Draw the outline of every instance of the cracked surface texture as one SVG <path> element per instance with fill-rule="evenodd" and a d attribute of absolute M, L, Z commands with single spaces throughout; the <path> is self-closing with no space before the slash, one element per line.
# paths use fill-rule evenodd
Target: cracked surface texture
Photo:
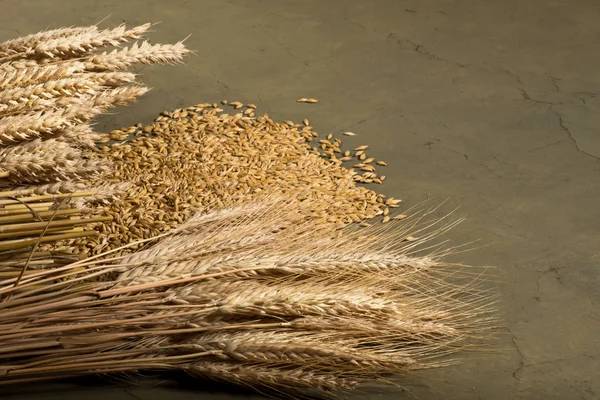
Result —
<path fill-rule="evenodd" d="M 124 111 L 104 118 L 97 126 L 101 131 L 138 122 L 148 123 L 162 110 L 225 99 L 255 103 L 276 120 L 308 118 L 319 133 L 354 131 L 358 136 L 344 139 L 345 145 L 370 144 L 370 155 L 389 163 L 384 191 L 412 205 L 430 196 L 461 206 L 459 213 L 469 218 L 448 236 L 457 244 L 478 240 L 487 247 L 460 255 L 459 261 L 496 266 L 505 325 L 492 352 L 471 354 L 461 366 L 429 372 L 407 391 L 387 390 L 380 394 L 361 394 L 356 398 L 483 399 L 600 399 L 600 83 L 598 41 L 600 34 L 600 2 L 581 0 L 480 1 L 474 0 L 377 0 L 357 2 L 338 0 L 287 0 L 59 1 L 29 2 L 5 0 L 0 18 L 0 39 L 7 39 L 49 27 L 92 24 L 110 15 L 109 23 L 161 22 L 150 38 L 167 44 L 191 35 L 186 44 L 198 54 L 188 58 L 185 66 L 142 68 L 143 81 L 155 89 Z M 95 382 L 39 386 L 4 398 L 25 399 L 223 399 L 257 399 L 261 397 L 201 382 L 180 387 L 123 387 Z M 320 99 L 317 105 L 295 103 L 300 96 Z"/>

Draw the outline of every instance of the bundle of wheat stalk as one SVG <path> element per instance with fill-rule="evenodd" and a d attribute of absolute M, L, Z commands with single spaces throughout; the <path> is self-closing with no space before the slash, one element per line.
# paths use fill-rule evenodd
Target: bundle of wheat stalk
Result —
<path fill-rule="evenodd" d="M 24 251 L 30 251 L 33 244 L 46 243 L 73 238 L 95 236 L 91 224 L 106 221 L 106 218 L 82 218 L 80 206 L 85 206 L 86 202 L 113 198 L 125 188 L 126 184 L 90 186 L 83 180 L 100 177 L 112 167 L 107 161 L 88 158 L 86 149 L 94 147 L 98 141 L 106 140 L 105 136 L 93 132 L 91 119 L 115 106 L 130 103 L 149 89 L 135 84 L 136 75 L 125 70 L 135 63 L 177 63 L 187 51 L 182 43 L 171 45 L 152 45 L 148 42 L 136 43 L 129 47 L 99 54 L 93 52 L 104 46 L 119 46 L 128 41 L 138 39 L 150 28 L 150 23 L 127 30 L 124 25 L 103 31 L 94 26 L 54 29 L 0 43 L 0 189 L 0 250 L 0 256 L 10 267 L 22 265 L 24 257 L 30 260 L 29 265 L 43 264 L 41 260 L 51 261 L 57 253 L 35 252 L 30 258 Z M 61 246 L 57 249 L 77 253 L 77 248 Z"/>
<path fill-rule="evenodd" d="M 68 194 L 14 197 L 10 196 L 11 193 L 0 193 L 0 277 L 21 276 L 26 273 L 22 268 L 27 267 L 31 269 L 50 266 L 63 265 L 78 259 L 78 255 L 74 253 L 74 249 L 67 246 L 57 247 L 51 251 L 39 251 L 36 245 L 77 238 L 88 237 L 97 235 L 96 231 L 83 229 L 91 224 L 111 221 L 111 217 L 78 218 L 80 210 L 72 207 L 64 201 L 82 196 L 93 196 L 94 192 L 81 192 Z"/>
<path fill-rule="evenodd" d="M 416 257 L 419 247 L 454 224 L 428 220 L 429 212 L 418 213 L 390 227 L 337 231 L 334 225 L 304 220 L 306 209 L 312 205 L 289 196 L 287 200 L 276 197 L 195 216 L 145 249 L 121 257 L 85 260 L 52 270 L 41 270 L 24 278 L 16 289 L 12 278 L 0 281 L 0 296 L 12 296 L 0 303 L 0 384 L 20 383 L 54 378 L 145 370 L 179 370 L 191 374 L 248 386 L 298 394 L 309 388 L 318 394 L 337 393 L 388 380 L 385 376 L 452 363 L 450 355 L 466 346 L 493 322 L 487 316 L 491 296 L 478 289 L 471 270 L 442 263 L 443 251 L 430 251 L 428 256 Z M 93 276 L 116 273 L 114 280 L 90 283 Z M 421 241 L 402 241 L 409 231 L 420 233 Z"/>
<path fill-rule="evenodd" d="M 255 117 L 255 105 L 230 117 L 214 104 L 202 104 L 162 115 L 150 126 L 137 125 L 111 133 L 112 140 L 140 135 L 129 143 L 95 148 L 96 142 L 108 139 L 92 131 L 90 119 L 116 105 L 129 103 L 148 89 L 131 84 L 136 76 L 124 71 L 134 63 L 178 62 L 186 52 L 182 44 L 154 46 L 146 42 L 100 54 L 92 54 L 98 48 L 140 38 L 149 24 L 127 30 L 124 26 L 100 32 L 96 27 L 54 29 L 0 44 L 0 188 L 0 313 L 0 385 L 92 374 L 131 372 L 141 370 L 175 370 L 257 388 L 264 387 L 282 392 L 311 389 L 320 394 L 337 393 L 386 380 L 388 375 L 453 363 L 452 354 L 471 345 L 494 322 L 488 315 L 491 296 L 479 287 L 473 269 L 444 263 L 441 257 L 450 252 L 427 243 L 454 225 L 432 217 L 430 210 L 391 218 L 390 209 L 400 203 L 356 184 L 384 182 L 385 176 L 379 175 L 364 146 L 342 152 L 341 141 L 329 135 L 314 149 L 310 143 L 317 136 L 307 121 L 276 123 L 267 116 Z M 370 226 L 363 220 L 380 215 L 385 225 Z M 100 236 L 84 229 L 92 223 L 101 223 Z M 352 170 L 340 166 L 355 157 L 359 162 Z M 78 255 L 94 257 L 74 262 Z M 236 110 L 244 105 L 232 101 Z"/>

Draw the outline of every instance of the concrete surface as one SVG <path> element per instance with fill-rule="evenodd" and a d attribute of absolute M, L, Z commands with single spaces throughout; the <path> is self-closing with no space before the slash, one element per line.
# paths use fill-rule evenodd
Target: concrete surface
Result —
<path fill-rule="evenodd" d="M 3 1 L 0 19 L 0 39 L 6 39 L 48 27 L 94 23 L 111 14 L 106 24 L 160 22 L 150 38 L 167 43 L 192 35 L 186 42 L 198 55 L 188 58 L 186 66 L 142 68 L 143 80 L 155 88 L 138 103 L 100 122 L 101 130 L 150 120 L 162 110 L 225 99 L 252 102 L 276 119 L 309 119 L 319 133 L 353 131 L 360 135 L 345 142 L 350 145 L 369 143 L 372 155 L 390 163 L 384 191 L 413 204 L 426 196 L 451 199 L 469 219 L 449 235 L 456 244 L 479 239 L 490 246 L 461 256 L 464 262 L 497 266 L 505 324 L 494 352 L 469 356 L 463 365 L 417 377 L 412 392 L 384 391 L 384 398 L 460 399 L 600 399 L 600 254 L 600 138 L 600 83 L 598 41 L 600 34 L 600 2 L 581 0 L 461 0 L 373 0 L 369 1 L 317 0 L 154 1 L 146 0 L 96 1 Z M 18 399 L 167 399 L 257 399 L 261 397 L 198 383 L 177 388 L 123 387 L 88 382 L 84 384 L 41 386 L 7 397 Z M 296 104 L 298 97 L 319 98 L 318 105 Z M 362 394 L 358 398 L 383 398 L 378 395 Z"/>

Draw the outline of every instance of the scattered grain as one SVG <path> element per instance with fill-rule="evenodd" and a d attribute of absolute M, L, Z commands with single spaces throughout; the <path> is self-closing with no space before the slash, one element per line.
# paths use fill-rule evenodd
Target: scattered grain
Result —
<path fill-rule="evenodd" d="M 77 244 L 91 254 L 117 248 L 130 241 L 144 239 L 172 229 L 196 213 L 217 206 L 223 207 L 242 203 L 265 193 L 299 191 L 299 200 L 310 199 L 313 212 L 306 216 L 317 221 L 325 220 L 340 227 L 353 222 L 359 223 L 384 213 L 386 197 L 357 184 L 380 183 L 372 165 L 363 163 L 356 166 L 366 173 L 360 176 L 354 169 L 342 168 L 341 163 L 352 159 L 350 150 L 341 150 L 342 143 L 331 134 L 311 145 L 317 134 L 305 122 L 296 125 L 293 121 L 275 122 L 267 116 L 249 117 L 254 109 L 250 108 L 235 115 L 219 114 L 209 102 L 164 114 L 157 122 L 142 128 L 136 125 L 136 132 L 143 132 L 124 145 L 116 144 L 105 147 L 102 152 L 95 152 L 89 157 L 113 162 L 115 174 L 103 179 L 103 183 L 116 183 L 127 181 L 134 183 L 121 199 L 105 207 L 110 215 L 122 216 L 107 224 L 107 232 L 111 232 L 103 243 L 80 240 Z M 232 107 L 241 108 L 241 102 L 229 102 Z M 131 128 L 121 128 L 119 132 L 128 132 Z M 344 154 L 340 159 L 335 153 Z"/>

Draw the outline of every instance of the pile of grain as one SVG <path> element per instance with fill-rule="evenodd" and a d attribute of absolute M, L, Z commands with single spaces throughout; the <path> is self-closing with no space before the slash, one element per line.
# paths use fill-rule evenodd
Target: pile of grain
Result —
<path fill-rule="evenodd" d="M 368 225 L 363 221 L 381 215 L 386 223 L 390 219 L 388 207 L 397 207 L 400 201 L 386 197 L 356 183 L 382 183 L 386 176 L 376 175 L 376 169 L 387 164 L 366 156 L 367 146 L 361 146 L 351 151 L 341 151 L 341 141 L 330 136 L 318 141 L 317 148 L 311 147 L 311 141 L 319 136 L 305 119 L 302 125 L 288 121 L 278 123 L 265 116 L 254 117 L 256 107 L 250 104 L 245 111 L 229 116 L 214 104 L 200 104 L 193 107 L 163 113 L 153 124 L 144 127 L 140 124 L 111 132 L 110 137 L 115 140 L 122 140 L 132 136 L 128 141 L 103 147 L 93 156 L 97 159 L 114 164 L 114 172 L 103 180 L 90 181 L 92 185 L 107 183 L 132 182 L 131 186 L 121 199 L 106 206 L 107 213 L 115 219 L 104 225 L 105 234 L 102 238 L 79 242 L 84 251 L 94 254 L 121 246 L 134 240 L 148 238 L 174 228 L 199 211 L 238 204 L 265 193 L 299 191 L 298 201 L 311 201 L 306 216 L 316 221 L 332 223 L 340 227 L 353 222 Z M 356 159 L 354 168 L 346 169 L 341 163 Z M 233 107 L 241 108 L 241 103 L 232 102 Z"/>

